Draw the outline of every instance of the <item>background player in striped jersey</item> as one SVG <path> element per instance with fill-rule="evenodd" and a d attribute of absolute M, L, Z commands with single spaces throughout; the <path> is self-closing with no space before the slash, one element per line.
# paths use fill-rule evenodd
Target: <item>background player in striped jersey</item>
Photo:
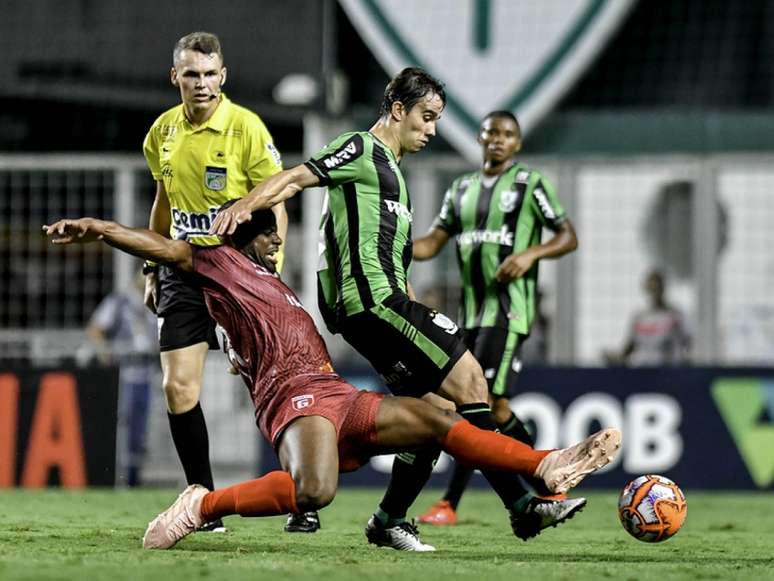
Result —
<path fill-rule="evenodd" d="M 577 249 L 576 234 L 552 186 L 542 174 L 514 160 L 514 156 L 521 148 L 521 132 L 517 119 L 509 111 L 493 111 L 482 120 L 479 139 L 483 152 L 482 170 L 464 174 L 456 179 L 447 191 L 439 214 L 428 234 L 413 243 L 413 257 L 418 260 L 427 260 L 437 255 L 451 238 L 455 238 L 458 263 L 462 284 L 459 324 L 463 328 L 465 344 L 482 366 L 488 383 L 493 415 L 500 431 L 533 446 L 533 440 L 509 407 L 508 396 L 517 380 L 520 369 L 519 352 L 536 316 L 538 266 L 541 259 L 558 257 Z M 472 473 L 469 467 L 456 464 L 446 495 L 419 518 L 420 522 L 443 525 L 455 524 L 457 506 Z M 555 234 L 542 244 L 542 231 L 545 226 Z"/>
<path fill-rule="evenodd" d="M 198 484 L 188 486 L 173 505 L 150 523 L 143 539 L 145 549 L 166 549 L 200 528 L 202 523 L 229 515 L 266 516 L 319 509 L 333 501 L 340 471 L 354 470 L 372 456 L 432 442 L 472 465 L 493 470 L 508 470 L 539 478 L 549 490 L 563 491 L 575 486 L 587 475 L 612 461 L 620 445 L 620 431 L 607 428 L 566 450 L 538 451 L 496 433 L 477 429 L 457 415 L 412 398 L 389 397 L 355 389 L 334 372 L 323 340 L 295 294 L 281 281 L 275 271 L 281 242 L 272 211 L 259 211 L 220 246 L 200 247 L 181 240 L 171 240 L 149 230 L 127 228 L 116 223 L 88 218 L 61 221 L 43 228 L 56 245 L 100 241 L 141 257 L 163 263 L 197 278 L 204 292 L 208 310 L 226 334 L 225 348 L 251 395 L 260 429 L 277 451 L 284 470 L 213 492 Z"/>
<path fill-rule="evenodd" d="M 464 344 L 458 326 L 446 316 L 410 299 L 406 272 L 412 259 L 412 204 L 398 164 L 404 155 L 422 150 L 436 133 L 436 125 L 444 110 L 446 100 L 443 85 L 420 68 L 406 68 L 393 78 L 386 88 L 377 121 L 368 132 L 344 133 L 304 164 L 275 175 L 232 206 L 220 212 L 213 226 L 213 234 L 230 234 L 257 209 L 271 208 L 307 187 L 322 185 L 328 188 L 321 228 L 324 250 L 318 275 L 319 307 L 331 332 L 338 332 L 375 367 L 394 394 L 421 397 L 435 393 L 455 403 L 460 414 L 477 427 L 495 431 L 496 427 L 489 405 L 487 383 L 480 365 Z M 405 517 L 407 509 L 426 483 L 439 452 L 437 448 L 399 456 L 394 463 L 391 481 L 386 494 L 365 530 L 370 543 L 407 550 L 428 550 Z M 485 475 L 510 512 L 514 534 L 524 539 L 565 520 L 586 503 L 582 500 L 540 504 L 525 496 L 515 475 L 488 471 Z"/>

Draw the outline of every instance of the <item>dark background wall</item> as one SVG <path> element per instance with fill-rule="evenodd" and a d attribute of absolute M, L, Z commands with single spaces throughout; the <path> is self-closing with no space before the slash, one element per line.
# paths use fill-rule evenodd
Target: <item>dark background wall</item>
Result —
<path fill-rule="evenodd" d="M 348 112 L 361 119 L 373 117 L 387 77 L 334 0 L 233 1 L 215 4 L 201 0 L 157 2 L 142 0 L 132 2 L 81 0 L 66 2 L 5 0 L 0 25 L 0 43 L 6 80 L 0 86 L 0 151 L 138 151 L 145 130 L 159 112 L 176 103 L 177 94 L 168 81 L 172 44 L 182 35 L 196 29 L 212 30 L 221 36 L 229 70 L 228 95 L 262 114 L 283 151 L 301 151 L 303 108 L 278 106 L 271 97 L 272 88 L 288 73 L 305 73 L 322 82 L 325 72 L 338 67 L 349 81 Z M 610 43 L 550 117 L 529 137 L 527 152 L 618 150 L 622 141 L 635 150 L 774 149 L 774 46 L 774 0 L 649 0 L 638 2 Z M 433 149 L 449 149 L 440 139 Z"/>
<path fill-rule="evenodd" d="M 175 40 L 194 30 L 209 30 L 220 36 L 229 73 L 226 91 L 233 99 L 261 113 L 271 125 L 273 132 L 291 148 L 300 140 L 300 112 L 274 104 L 270 93 L 278 81 L 288 73 L 305 73 L 317 77 L 321 72 L 322 20 L 324 3 L 301 0 L 266 1 L 234 0 L 223 3 L 194 0 L 153 1 L 83 0 L 60 2 L 53 0 L 4 0 L 0 28 L 0 51 L 3 55 L 4 81 L 0 86 L 0 150 L 102 150 L 138 151 L 146 128 L 161 111 L 179 102 L 176 90 L 168 82 Z"/>

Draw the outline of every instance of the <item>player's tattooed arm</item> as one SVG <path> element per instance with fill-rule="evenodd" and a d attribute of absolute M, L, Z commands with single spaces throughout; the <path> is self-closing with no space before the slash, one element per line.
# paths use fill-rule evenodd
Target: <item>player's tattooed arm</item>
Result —
<path fill-rule="evenodd" d="M 43 226 L 43 230 L 52 240 L 54 244 L 62 245 L 100 241 L 138 257 L 177 267 L 190 272 L 193 267 L 191 246 L 187 242 L 169 239 L 149 229 L 129 228 L 115 222 L 88 218 L 58 220 L 53 224 Z"/>

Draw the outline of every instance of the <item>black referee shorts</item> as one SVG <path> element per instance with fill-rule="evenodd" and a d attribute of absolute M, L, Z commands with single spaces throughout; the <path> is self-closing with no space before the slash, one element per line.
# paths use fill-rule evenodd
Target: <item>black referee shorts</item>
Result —
<path fill-rule="evenodd" d="M 215 329 L 215 323 L 208 312 L 203 293 L 192 277 L 161 265 L 159 269 L 159 298 L 157 307 L 160 351 L 171 351 L 203 342 L 207 343 L 210 349 L 219 349 Z"/>

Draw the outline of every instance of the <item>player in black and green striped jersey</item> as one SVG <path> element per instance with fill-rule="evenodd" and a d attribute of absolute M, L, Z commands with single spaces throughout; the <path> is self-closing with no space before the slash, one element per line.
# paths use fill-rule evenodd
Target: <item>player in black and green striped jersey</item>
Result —
<path fill-rule="evenodd" d="M 496 429 L 488 402 L 487 385 L 482 369 L 464 343 L 458 326 L 448 317 L 412 300 L 406 275 L 412 258 L 412 206 L 398 163 L 405 154 L 421 151 L 433 136 L 445 105 L 444 86 L 421 69 L 407 68 L 397 75 L 386 87 L 378 121 L 366 132 L 345 133 L 302 165 L 277 174 L 217 216 L 212 231 L 219 235 L 230 234 L 256 210 L 272 207 L 310 186 L 327 186 L 328 192 L 321 224 L 321 238 L 324 243 L 318 279 L 320 309 L 330 330 L 340 333 L 359 352 L 370 361 L 395 395 L 435 398 L 439 404 L 444 401 L 433 394 L 437 394 L 455 403 L 457 411 L 478 428 Z M 423 551 L 435 549 L 421 542 L 416 528 L 405 520 L 407 510 L 428 479 L 439 450 L 421 450 L 413 455 L 401 455 L 396 459 L 388 492 L 365 529 L 369 542 L 398 549 Z M 547 515 L 534 512 L 535 500 L 521 492 L 517 478 L 507 474 L 487 472 L 486 476 L 512 515 L 525 513 L 549 527 L 567 516 L 563 506 Z M 514 526 L 517 536 L 527 536 L 524 530 Z"/>
<path fill-rule="evenodd" d="M 509 111 L 495 111 L 486 116 L 482 122 L 479 139 L 483 149 L 483 166 L 481 170 L 464 174 L 456 179 L 446 192 L 440 212 L 429 233 L 413 243 L 414 259 L 426 260 L 436 256 L 451 238 L 455 238 L 458 263 L 462 284 L 459 324 L 463 328 L 465 343 L 481 364 L 488 382 L 493 415 L 500 431 L 532 445 L 532 439 L 509 407 L 508 396 L 516 381 L 521 367 L 518 354 L 536 315 L 535 307 L 539 260 L 546 258 L 556 258 L 576 249 L 577 241 L 574 229 L 549 181 L 541 173 L 513 160 L 521 145 L 521 131 L 516 118 Z M 422 523 L 447 525 L 456 523 L 456 508 L 473 471 L 464 466 L 456 465 L 446 495 L 419 518 Z M 545 227 L 555 234 L 542 244 L 542 232 Z"/>

